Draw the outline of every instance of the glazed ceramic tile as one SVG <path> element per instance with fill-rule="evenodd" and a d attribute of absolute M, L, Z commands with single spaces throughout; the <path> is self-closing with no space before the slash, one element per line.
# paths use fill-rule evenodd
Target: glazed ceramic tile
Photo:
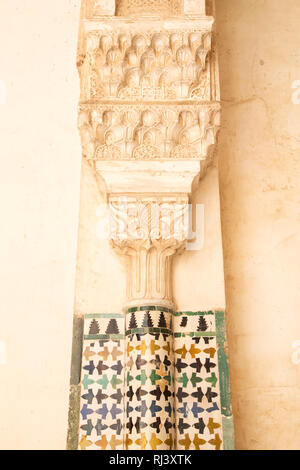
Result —
<path fill-rule="evenodd" d="M 127 372 L 126 383 L 126 437 L 125 448 L 132 450 L 149 450 L 174 449 L 175 439 L 174 427 L 175 423 L 174 402 L 174 374 L 172 324 L 172 311 L 153 306 L 148 309 L 130 309 L 126 315 L 126 368 Z"/>
<path fill-rule="evenodd" d="M 83 450 L 107 450 L 111 449 L 144 450 L 180 449 L 185 450 L 218 450 L 232 448 L 233 428 L 230 398 L 228 361 L 225 352 L 225 312 L 182 312 L 173 314 L 169 309 L 153 306 L 128 309 L 126 315 L 85 315 L 82 367 L 79 448 Z"/>
<path fill-rule="evenodd" d="M 125 375 L 124 362 L 124 334 L 120 333 L 124 330 L 124 320 L 122 315 L 109 316 L 101 315 L 86 315 L 85 320 L 82 365 L 81 390 L 80 417 L 79 446 L 80 450 L 114 450 L 123 448 L 124 434 L 124 379 Z"/>

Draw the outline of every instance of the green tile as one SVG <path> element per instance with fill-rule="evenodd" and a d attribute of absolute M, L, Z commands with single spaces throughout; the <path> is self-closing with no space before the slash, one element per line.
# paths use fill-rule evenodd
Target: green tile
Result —
<path fill-rule="evenodd" d="M 119 318 L 123 318 L 125 316 L 122 314 L 115 314 L 109 313 L 107 314 L 85 314 L 84 317 L 86 319 L 108 318 L 111 319 Z"/>
<path fill-rule="evenodd" d="M 134 313 L 140 311 L 161 311 L 169 313 L 174 313 L 173 310 L 166 307 L 160 306 L 155 306 L 151 305 L 153 306 L 141 306 L 129 308 L 126 312 L 127 313 Z"/>
<path fill-rule="evenodd" d="M 68 430 L 67 439 L 67 450 L 77 450 L 78 448 L 79 435 L 80 415 L 80 404 L 81 388 L 81 384 L 77 385 L 71 385 L 70 389 L 69 402 Z"/>
<path fill-rule="evenodd" d="M 175 312 L 174 315 L 175 317 L 184 316 L 201 316 L 210 315 L 214 315 L 214 312 L 212 311 L 205 311 L 203 312 L 199 311 L 195 312 L 189 311 L 185 311 L 187 312 Z"/>
<path fill-rule="evenodd" d="M 227 417 L 223 416 L 222 418 L 223 438 L 223 446 L 224 450 L 235 450 L 234 431 L 234 426 L 233 417 Z"/>
<path fill-rule="evenodd" d="M 84 340 L 110 340 L 108 339 L 117 340 L 124 339 L 125 336 L 122 334 L 113 334 L 109 335 L 105 334 L 98 334 L 94 335 L 84 335 Z"/>
<path fill-rule="evenodd" d="M 220 389 L 221 407 L 222 415 L 228 417 L 232 416 L 230 391 L 229 372 L 228 358 L 225 351 L 226 334 L 225 321 L 225 311 L 216 311 L 216 332 L 218 352 L 219 375 L 220 379 Z"/>
<path fill-rule="evenodd" d="M 188 333 L 174 333 L 174 337 L 176 338 L 185 337 L 215 337 L 216 335 L 216 333 L 214 332 L 190 332 Z"/>
<path fill-rule="evenodd" d="M 160 333 L 165 334 L 172 335 L 172 331 L 170 329 L 160 328 L 137 328 L 135 329 L 127 330 L 126 332 L 126 336 L 128 336 L 132 334 L 137 334 Z"/>

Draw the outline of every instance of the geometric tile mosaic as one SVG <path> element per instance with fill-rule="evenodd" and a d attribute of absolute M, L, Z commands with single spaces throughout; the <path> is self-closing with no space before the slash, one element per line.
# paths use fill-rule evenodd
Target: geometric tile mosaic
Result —
<path fill-rule="evenodd" d="M 80 413 L 79 450 L 122 450 L 124 438 L 124 335 L 119 332 L 124 331 L 124 319 L 122 315 L 112 315 L 108 316 L 98 315 L 86 315 L 85 319 L 82 364 Z"/>
<path fill-rule="evenodd" d="M 214 315 L 188 317 L 184 316 L 180 317 L 185 325 L 185 319 L 193 320 L 187 323 L 193 328 L 180 336 L 174 338 L 175 362 L 175 387 L 176 409 L 177 449 L 190 450 L 220 450 L 223 444 L 222 427 L 222 419 L 220 403 L 219 382 L 219 377 L 217 363 L 217 349 L 216 340 Z M 197 336 L 191 336 L 190 333 L 197 333 Z M 208 332 L 214 336 L 207 336 Z"/>
<path fill-rule="evenodd" d="M 225 312 L 173 312 L 166 308 L 151 306 L 129 309 L 125 314 L 98 314 L 85 316 L 82 364 L 81 371 L 81 386 L 79 450 L 159 450 L 163 449 L 190 450 L 217 450 L 233 448 L 233 426 L 230 399 L 228 361 L 225 352 Z"/>
<path fill-rule="evenodd" d="M 175 449 L 174 377 L 173 346 L 172 325 L 173 314 L 170 310 L 160 307 L 143 309 L 130 309 L 126 314 L 126 368 L 127 372 L 126 383 L 126 429 L 125 450 L 148 450 Z"/>

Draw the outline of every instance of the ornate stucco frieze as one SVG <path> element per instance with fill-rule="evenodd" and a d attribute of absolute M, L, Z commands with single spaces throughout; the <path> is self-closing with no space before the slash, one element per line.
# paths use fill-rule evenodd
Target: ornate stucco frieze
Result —
<path fill-rule="evenodd" d="M 210 101 L 211 97 L 210 63 L 211 59 L 211 27 L 210 23 L 205 23 L 202 30 L 197 28 L 198 24 L 194 23 L 194 28 L 180 28 L 181 23 L 174 21 L 176 29 L 167 29 L 162 22 L 157 22 L 157 32 L 153 32 L 153 23 L 145 22 L 144 31 L 128 33 L 128 27 L 122 33 L 119 26 L 112 22 L 112 31 L 108 33 L 91 31 L 87 33 L 85 47 L 83 51 L 80 67 L 82 82 L 82 100 L 100 100 L 104 99 L 122 101 L 134 100 L 151 101 L 185 100 Z M 151 24 L 151 31 L 147 30 Z"/>
<path fill-rule="evenodd" d="M 88 160 L 114 160 L 191 159 L 204 160 L 209 157 L 209 148 L 215 144 L 218 131 L 220 116 L 218 103 L 200 105 L 156 105 L 152 104 L 146 105 L 80 105 L 80 121 L 79 126 L 84 145 L 84 153 Z"/>

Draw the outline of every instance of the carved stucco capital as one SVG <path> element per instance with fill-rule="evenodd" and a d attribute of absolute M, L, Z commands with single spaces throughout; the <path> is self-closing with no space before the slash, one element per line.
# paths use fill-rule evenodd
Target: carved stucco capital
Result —
<path fill-rule="evenodd" d="M 172 257 L 179 251 L 184 249 L 185 245 L 184 241 L 180 242 L 174 239 L 166 240 L 149 240 L 145 241 L 141 240 L 117 242 L 113 239 L 112 246 L 122 255 L 126 255 L 128 259 L 127 286 L 127 301 L 124 307 L 126 309 L 134 306 L 149 305 L 159 305 L 174 309 L 172 286 Z"/>
<path fill-rule="evenodd" d="M 127 256 L 128 267 L 127 278 L 127 302 L 126 307 L 141 305 L 162 305 L 173 309 L 172 282 L 171 269 L 173 256 L 180 251 L 184 250 L 188 234 L 188 198 L 180 196 L 165 197 L 164 195 L 155 197 L 134 197 L 126 198 L 112 197 L 109 202 L 111 221 L 111 243 L 113 247 L 119 254 Z"/>

